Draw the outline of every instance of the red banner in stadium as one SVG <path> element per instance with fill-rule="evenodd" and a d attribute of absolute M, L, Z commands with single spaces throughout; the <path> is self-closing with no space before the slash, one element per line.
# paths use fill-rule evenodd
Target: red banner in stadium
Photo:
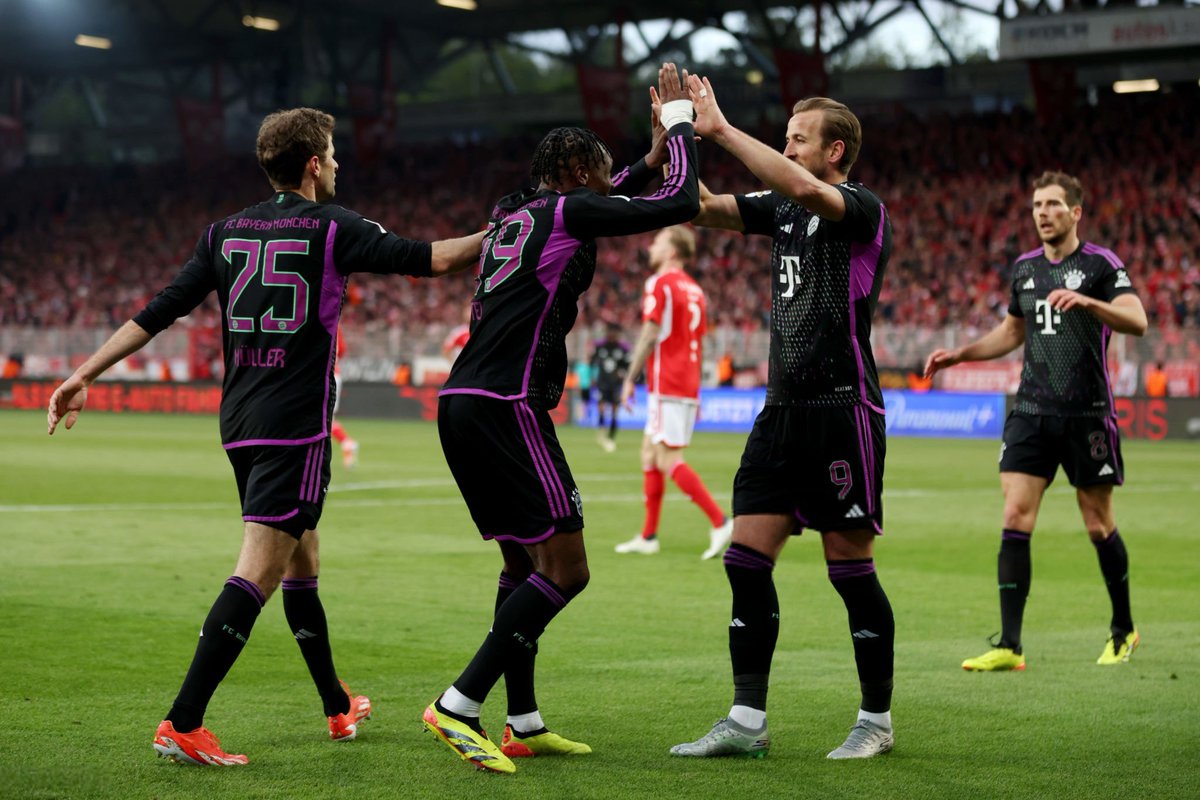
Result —
<path fill-rule="evenodd" d="M 828 87 L 828 76 L 825 69 L 825 63 L 823 54 L 783 49 L 776 49 L 773 54 L 779 74 L 781 95 L 785 108 L 790 110 L 796 102 L 807 97 L 827 95 Z"/>
<path fill-rule="evenodd" d="M 576 63 L 576 71 L 586 125 L 608 143 L 612 143 L 621 138 L 630 112 L 630 91 L 627 72 L 623 69 Z"/>
<path fill-rule="evenodd" d="M 225 132 L 223 104 L 218 100 L 201 100 L 184 97 L 177 97 L 174 102 L 183 146 L 185 160 L 194 165 L 202 165 L 224 154 L 224 140 Z"/>
<path fill-rule="evenodd" d="M 350 87 L 349 98 L 353 121 L 354 152 L 359 164 L 365 166 L 376 163 L 385 149 L 393 139 L 396 126 L 396 117 L 394 105 L 386 100 L 380 100 L 381 93 L 378 88 L 360 84 Z"/>

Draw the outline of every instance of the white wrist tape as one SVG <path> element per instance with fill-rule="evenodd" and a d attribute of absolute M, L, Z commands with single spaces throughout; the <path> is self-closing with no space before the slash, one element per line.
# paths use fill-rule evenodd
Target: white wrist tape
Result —
<path fill-rule="evenodd" d="M 670 130 L 673 126 L 682 122 L 692 122 L 694 114 L 692 101 L 688 99 L 680 99 L 667 102 L 662 105 L 660 113 L 660 119 L 665 129 Z"/>

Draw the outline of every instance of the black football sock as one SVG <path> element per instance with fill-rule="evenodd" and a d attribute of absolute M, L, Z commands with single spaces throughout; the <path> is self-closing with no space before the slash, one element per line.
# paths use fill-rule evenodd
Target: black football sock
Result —
<path fill-rule="evenodd" d="M 608 435 L 610 440 L 615 440 L 615 436 L 617 431 L 617 412 L 614 410 L 610 418 L 608 430 Z"/>
<path fill-rule="evenodd" d="M 829 579 L 841 597 L 847 610 L 862 695 L 861 710 L 873 713 L 889 712 L 893 687 L 895 626 L 893 614 L 888 598 L 878 580 L 873 559 L 826 561 Z"/>
<path fill-rule="evenodd" d="M 512 653 L 512 658 L 504 674 L 507 702 L 507 712 L 510 717 L 530 713 L 537 710 L 537 705 L 534 684 L 534 673 L 537 643 L 531 648 L 515 648 Z M 502 571 L 500 575 L 494 613 L 499 614 L 500 609 L 515 590 L 523 582 Z"/>
<path fill-rule="evenodd" d="M 1094 542 L 1100 566 L 1112 604 L 1111 632 L 1114 636 L 1127 634 L 1135 629 L 1131 614 L 1128 578 L 1128 556 L 1126 548 L 1118 530 L 1114 529 L 1108 538 L 1099 542 Z"/>
<path fill-rule="evenodd" d="M 1031 582 L 1031 561 L 1030 544 L 1031 534 L 1004 528 L 998 560 L 998 578 L 1002 627 L 999 646 L 1013 649 L 1018 654 L 1022 653 L 1021 640 L 1023 614 Z"/>
<path fill-rule="evenodd" d="M 338 681 L 332 657 L 325 612 L 318 594 L 318 578 L 314 576 L 309 578 L 284 579 L 282 583 L 283 604 L 286 620 L 299 647 L 314 683 L 322 700 L 325 716 L 331 716 L 347 713 L 350 708 L 350 700 Z"/>
<path fill-rule="evenodd" d="M 547 625 L 572 597 L 540 573 L 534 572 L 528 579 L 514 590 L 495 615 L 491 630 L 470 663 L 453 685 L 462 695 L 482 703 L 498 679 L 520 654 L 519 650 L 531 651 Z"/>
<path fill-rule="evenodd" d="M 205 620 L 193 659 L 177 697 L 166 717 L 178 732 L 190 732 L 201 725 L 208 704 L 217 687 L 224 678 L 240 654 L 248 639 L 255 621 L 265 601 L 263 593 L 254 583 L 235 576 L 228 579 Z"/>
<path fill-rule="evenodd" d="M 772 574 L 774 562 L 763 553 L 734 542 L 725 552 L 723 561 L 732 592 L 732 618 L 729 629 L 729 644 L 734 686 L 733 704 L 765 711 L 771 662 L 779 631 L 779 605 Z"/>

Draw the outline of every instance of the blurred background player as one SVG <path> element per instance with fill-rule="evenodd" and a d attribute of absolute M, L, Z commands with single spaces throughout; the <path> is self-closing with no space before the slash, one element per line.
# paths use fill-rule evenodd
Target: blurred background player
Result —
<path fill-rule="evenodd" d="M 621 338 L 621 325 L 614 321 L 610 321 L 605 324 L 606 332 L 605 338 L 595 343 L 590 363 L 590 377 L 596 396 L 597 408 L 598 440 L 605 452 L 614 452 L 616 448 L 615 437 L 617 429 L 617 417 L 621 387 L 629 371 L 629 347 Z"/>
<path fill-rule="evenodd" d="M 732 620 L 728 632 L 735 694 L 730 712 L 700 739 L 670 748 L 679 756 L 765 755 L 769 747 L 766 708 L 769 675 L 779 629 L 779 603 L 771 573 L 787 540 L 809 526 L 820 533 L 828 577 L 846 607 L 862 695 L 856 721 L 843 744 L 828 754 L 831 759 L 869 758 L 892 750 L 894 740 L 890 708 L 893 687 L 894 621 L 890 604 L 876 574 L 872 546 L 882 530 L 882 488 L 886 444 L 882 394 L 870 342 L 872 318 L 892 249 L 891 222 L 881 199 L 861 183 L 847 180 L 863 141 L 860 121 L 845 105 L 827 98 L 808 98 L 793 105 L 782 154 L 727 123 L 708 82 L 692 75 L 689 86 L 697 111 L 696 132 L 735 155 L 770 190 L 744 195 L 712 195 L 701 185 L 702 211 L 694 223 L 772 237 L 770 271 L 761 276 L 772 287 L 767 401 L 749 436 L 733 486 L 734 532 L 723 560 L 732 593 Z"/>
<path fill-rule="evenodd" d="M 576 319 L 579 297 L 594 281 L 597 238 L 645 232 L 691 219 L 699 209 L 692 110 L 673 63 L 659 71 L 662 122 L 648 156 L 613 177 L 611 154 L 602 140 L 589 129 L 555 128 L 536 146 L 531 165 L 532 187 L 501 198 L 490 216 L 475 296 L 471 335 L 439 396 L 438 427 L 445 457 L 481 536 L 498 543 L 504 561 L 490 631 L 462 674 L 423 713 L 423 723 L 460 756 L 482 770 L 509 773 L 517 770 L 510 757 L 588 753 L 592 748 L 547 731 L 535 698 L 534 663 L 539 639 L 548 624 L 587 584 L 590 577 L 583 535 L 583 503 L 548 412 L 560 402 L 568 366 L 566 338 Z M 508 695 L 508 716 L 500 748 L 485 735 L 480 719 L 482 704 L 503 674 Z M 632 196 L 653 178 L 669 157 L 670 167 L 660 189 L 647 197 Z M 431 591 L 443 592 L 454 588 L 433 583 Z M 609 195 L 615 188 L 631 196 Z"/>
<path fill-rule="evenodd" d="M 959 349 L 937 349 L 926 359 L 925 376 L 963 362 L 995 359 L 1024 345 L 1024 362 L 1014 406 L 1005 423 L 999 470 L 1004 499 L 1002 540 L 997 562 L 1002 631 L 990 650 L 961 664 L 968 671 L 1024 670 L 1026 663 L 1021 641 L 1023 613 L 1031 582 L 1030 542 L 1044 493 L 1061 465 L 1072 487 L 1089 537 L 1094 545 L 1112 605 L 1110 635 L 1097 663 L 1104 665 L 1125 663 L 1140 642 L 1130 610 L 1127 551 L 1116 525 L 1112 504 L 1112 486 L 1123 484 L 1123 464 L 1106 356 L 1112 331 L 1140 336 L 1147 330 L 1147 317 L 1122 261 L 1109 249 L 1078 239 L 1078 224 L 1082 216 L 1083 188 L 1077 179 L 1064 173 L 1047 171 L 1033 183 L 1032 217 L 1043 246 L 1019 256 L 1013 268 L 1008 315 L 987 335 Z"/>
<path fill-rule="evenodd" d="M 470 335 L 471 308 L 469 304 L 463 311 L 463 321 L 451 329 L 443 340 L 442 347 L 442 352 L 451 368 L 466 345 Z"/>
<path fill-rule="evenodd" d="M 709 545 L 701 557 L 708 560 L 721 552 L 730 540 L 734 525 L 713 499 L 699 475 L 684 461 L 683 451 L 690 443 L 698 411 L 702 363 L 702 340 L 707 328 L 706 298 L 700 286 L 685 272 L 695 259 L 695 233 L 687 226 L 673 226 L 657 233 L 649 250 L 649 260 L 656 273 L 646 280 L 642 307 L 643 327 L 621 390 L 620 401 L 630 409 L 635 377 L 645 366 L 647 391 L 647 418 L 641 450 L 645 506 L 643 532 L 629 541 L 616 545 L 616 553 L 659 553 L 660 545 L 657 535 L 664 492 L 664 475 L 669 476 L 710 520 Z"/>
<path fill-rule="evenodd" d="M 340 406 L 343 384 L 340 369 L 340 363 L 346 351 L 346 346 L 342 328 L 339 322 L 337 333 L 337 356 L 334 368 L 335 390 L 335 396 L 333 412 L 334 416 L 331 426 L 331 435 L 340 444 L 344 466 L 348 469 L 355 467 L 358 459 L 359 445 L 358 441 L 350 437 L 336 416 Z"/>
<path fill-rule="evenodd" d="M 374 222 L 333 204 L 337 168 L 332 140 L 334 117 L 314 109 L 297 108 L 268 115 L 259 129 L 256 148 L 259 162 L 275 192 L 269 199 L 209 226 L 200 236 L 193 255 L 174 280 L 52 393 L 46 418 L 50 435 L 62 420 L 69 431 L 86 404 L 88 387 L 106 370 L 135 352 L 216 290 L 222 313 L 225 372 L 220 410 L 221 439 L 237 480 L 244 523 L 244 538 L 236 567 L 203 623 L 195 655 L 174 703 L 156 731 L 153 746 L 159 755 L 184 763 L 232 766 L 247 764 L 246 755 L 225 753 L 218 740 L 202 723 L 209 701 L 245 646 L 261 609 L 282 582 L 284 613 L 322 700 L 332 739 L 346 741 L 356 737 L 357 725 L 372 712 L 368 698 L 353 695 L 337 677 L 331 654 L 325 611 L 318 595 L 319 541 L 317 529 L 330 476 L 333 369 L 337 328 L 349 274 L 358 271 L 430 277 L 464 269 L 477 262 L 482 233 L 431 244 L 399 238 Z"/>

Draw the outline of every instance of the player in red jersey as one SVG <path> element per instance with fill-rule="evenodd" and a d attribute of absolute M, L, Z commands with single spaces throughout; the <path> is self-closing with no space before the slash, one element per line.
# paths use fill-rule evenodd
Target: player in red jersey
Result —
<path fill-rule="evenodd" d="M 699 407 L 699 393 L 702 358 L 702 338 L 706 330 L 706 298 L 701 288 L 684 270 L 695 258 L 695 234 L 688 226 L 673 226 L 659 231 L 648 252 L 655 273 L 646 283 L 643 304 L 644 325 L 621 390 L 621 401 L 628 409 L 634 390 L 634 378 L 645 365 L 648 396 L 647 422 L 641 450 L 646 512 L 642 533 L 616 546 L 616 552 L 652 554 L 659 552 L 657 533 L 664 489 L 664 473 L 707 515 L 711 523 L 710 544 L 701 557 L 708 560 L 721 552 L 731 539 L 733 525 L 709 493 L 700 477 L 684 461 L 683 450 L 689 445 Z"/>
<path fill-rule="evenodd" d="M 358 441 L 349 436 L 345 429 L 336 416 L 340 406 L 343 384 L 340 369 L 340 363 L 346 352 L 345 340 L 340 323 L 337 330 L 336 358 L 334 369 L 335 390 L 334 415 L 330 431 L 333 438 L 339 442 L 342 452 L 344 466 L 349 470 L 357 464 L 359 445 Z"/>

